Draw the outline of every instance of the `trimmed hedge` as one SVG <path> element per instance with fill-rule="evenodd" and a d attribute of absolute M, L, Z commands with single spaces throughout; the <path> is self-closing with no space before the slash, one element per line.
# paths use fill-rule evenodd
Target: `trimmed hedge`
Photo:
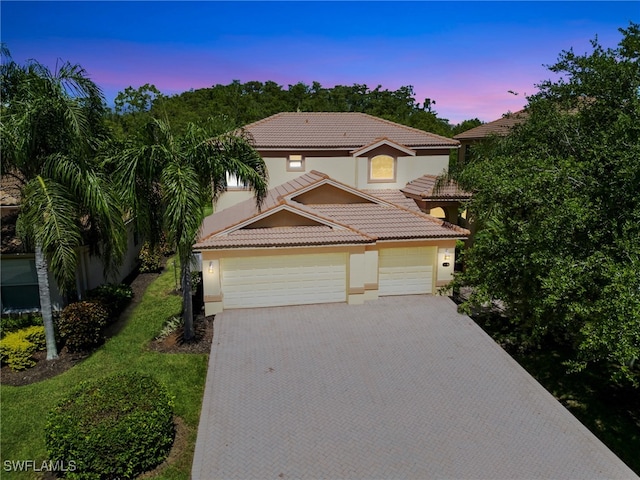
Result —
<path fill-rule="evenodd" d="M 7 364 L 12 370 L 22 370 L 34 366 L 36 362 L 32 359 L 32 355 L 37 351 L 46 349 L 44 326 L 32 326 L 7 334 L 0 342 L 0 357 L 1 361 Z"/>
<path fill-rule="evenodd" d="M 102 332 L 109 319 L 109 313 L 101 304 L 94 302 L 82 301 L 69 304 L 62 310 L 58 324 L 58 330 L 67 347 L 70 352 L 88 351 L 101 344 L 104 340 Z"/>
<path fill-rule="evenodd" d="M 131 479 L 161 463 L 169 453 L 175 434 L 173 419 L 173 401 L 166 389 L 150 376 L 133 373 L 121 373 L 95 381 L 81 383 L 49 413 L 45 430 L 46 447 L 51 461 L 67 465 L 73 462 L 74 470 L 65 472 L 66 477 L 73 480 Z"/>

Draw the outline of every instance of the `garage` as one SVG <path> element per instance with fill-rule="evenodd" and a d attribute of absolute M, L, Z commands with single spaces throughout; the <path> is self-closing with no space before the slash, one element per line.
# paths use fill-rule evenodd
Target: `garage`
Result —
<path fill-rule="evenodd" d="M 326 253 L 322 254 L 284 255 L 226 258 L 221 260 L 221 279 L 224 308 L 245 308 L 341 302 L 346 302 L 346 280 L 347 276 L 346 253 Z"/>
<path fill-rule="evenodd" d="M 407 247 L 405 248 L 388 248 L 379 250 L 379 296 L 433 293 L 433 262 L 437 251 L 436 247 Z"/>

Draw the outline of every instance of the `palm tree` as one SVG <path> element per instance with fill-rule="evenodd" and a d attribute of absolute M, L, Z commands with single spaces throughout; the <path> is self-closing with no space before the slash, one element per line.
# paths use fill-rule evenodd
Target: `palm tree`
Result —
<path fill-rule="evenodd" d="M 106 178 L 101 174 L 94 159 L 96 141 L 102 135 L 101 126 L 104 104 L 100 89 L 88 78 L 86 71 L 81 66 L 64 63 L 54 71 L 35 61 L 20 65 L 12 60 L 7 50 L 2 48 L 3 60 L 0 71 L 2 88 L 0 143 L 3 157 L 1 174 L 13 176 L 21 189 L 21 207 L 17 222 L 17 231 L 24 243 L 34 249 L 39 288 L 40 304 L 45 330 L 48 359 L 57 358 L 48 271 L 51 272 L 62 294 L 66 295 L 74 291 L 79 246 L 89 243 L 93 246 L 92 251 L 102 256 L 106 271 L 114 269 L 119 265 L 125 249 L 126 234 L 121 207 Z"/>
<path fill-rule="evenodd" d="M 212 128 L 213 123 L 202 126 L 189 123 L 183 135 L 173 135 L 168 122 L 151 118 L 135 139 L 130 139 L 124 148 L 116 148 L 108 161 L 115 165 L 115 175 L 138 222 L 139 229 L 153 242 L 158 240 L 162 231 L 166 236 L 166 240 L 175 246 L 180 263 L 180 273 L 183 302 L 184 340 L 189 341 L 194 338 L 191 281 L 192 251 L 203 217 L 205 204 L 212 199 L 214 203 L 227 186 L 227 176 L 232 175 L 254 192 L 257 204 L 260 205 L 267 189 L 267 172 L 265 163 L 252 146 L 249 138 L 241 131 L 220 133 Z"/>

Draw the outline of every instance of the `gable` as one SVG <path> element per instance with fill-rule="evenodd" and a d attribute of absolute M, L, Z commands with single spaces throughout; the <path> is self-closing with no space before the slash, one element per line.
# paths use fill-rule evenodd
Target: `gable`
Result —
<path fill-rule="evenodd" d="M 314 188 L 292 198 L 292 200 L 304 205 L 325 204 L 354 204 L 373 203 L 373 202 L 361 196 L 330 184 L 323 184 L 315 188 Z"/>
<path fill-rule="evenodd" d="M 243 227 L 242 229 L 252 229 L 267 228 L 284 227 L 307 226 L 320 226 L 324 224 L 313 219 L 296 213 L 289 210 L 284 209 L 262 218 L 257 221 Z"/>

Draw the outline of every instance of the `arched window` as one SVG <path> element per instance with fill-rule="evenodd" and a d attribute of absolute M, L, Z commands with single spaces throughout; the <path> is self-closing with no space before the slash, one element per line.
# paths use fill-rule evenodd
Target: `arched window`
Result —
<path fill-rule="evenodd" d="M 395 182 L 395 171 L 396 159 L 388 155 L 377 155 L 369 159 L 369 182 Z"/>

